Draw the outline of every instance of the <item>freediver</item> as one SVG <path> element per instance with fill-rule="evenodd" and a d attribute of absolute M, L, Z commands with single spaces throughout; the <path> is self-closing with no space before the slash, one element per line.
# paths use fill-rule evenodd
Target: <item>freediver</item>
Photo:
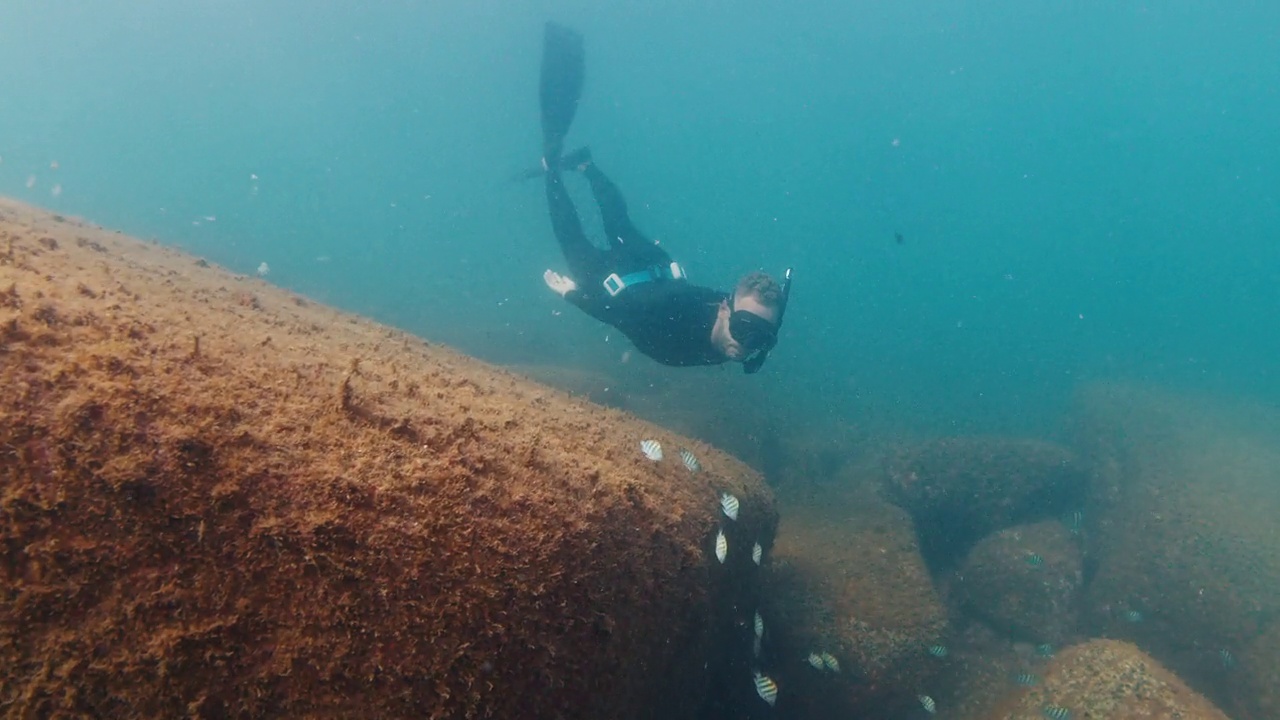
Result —
<path fill-rule="evenodd" d="M 598 169 L 586 147 L 562 156 L 564 140 L 576 113 L 584 81 L 584 52 L 582 35 L 569 28 L 549 21 L 545 27 L 540 86 L 543 150 L 542 167 L 525 175 L 543 175 L 552 226 L 569 268 L 568 277 L 547 269 L 543 277 L 548 287 L 591 316 L 623 332 L 639 351 L 660 363 L 672 366 L 716 365 L 730 361 L 743 363 L 745 373 L 757 373 L 775 345 L 789 297 L 791 272 L 788 268 L 781 284 L 761 271 L 742 276 L 731 293 L 691 284 L 681 266 L 633 225 L 620 190 Z M 584 233 L 579 216 L 563 184 L 563 171 L 580 171 L 588 182 L 600 210 L 609 248 L 597 247 Z"/>

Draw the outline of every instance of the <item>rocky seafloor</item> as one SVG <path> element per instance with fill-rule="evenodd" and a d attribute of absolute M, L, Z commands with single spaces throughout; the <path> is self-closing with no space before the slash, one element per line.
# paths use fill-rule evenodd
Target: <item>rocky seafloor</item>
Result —
<path fill-rule="evenodd" d="M 883 438 L 845 426 L 773 422 L 765 400 L 720 377 L 689 375 L 629 384 L 570 368 L 501 369 L 159 246 L 7 201 L 0 203 L 0 516 L 6 583 L 0 606 L 0 714 L 11 717 L 819 718 L 1246 718 L 1280 718 L 1275 679 L 1280 666 L 1277 417 L 1269 410 L 1124 385 L 1083 387 L 1057 441 L 1010 437 Z M 658 462 L 640 450 L 643 439 L 661 444 Z"/>

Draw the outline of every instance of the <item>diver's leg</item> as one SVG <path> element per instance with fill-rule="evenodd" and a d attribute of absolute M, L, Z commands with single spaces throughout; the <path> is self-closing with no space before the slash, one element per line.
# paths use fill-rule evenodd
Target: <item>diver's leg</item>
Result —
<path fill-rule="evenodd" d="M 630 219 L 626 203 L 620 191 L 614 183 L 601 172 L 593 162 L 588 162 L 583 171 L 589 182 L 600 210 L 604 227 L 611 247 L 617 247 L 621 245 L 647 245 L 652 243 L 639 232 Z"/>
<path fill-rule="evenodd" d="M 564 186 L 560 172 L 553 169 L 546 172 L 546 193 L 553 230 L 574 280 L 582 285 L 598 282 L 600 270 L 603 266 L 603 251 L 590 242 L 583 230 L 580 218 Z"/>

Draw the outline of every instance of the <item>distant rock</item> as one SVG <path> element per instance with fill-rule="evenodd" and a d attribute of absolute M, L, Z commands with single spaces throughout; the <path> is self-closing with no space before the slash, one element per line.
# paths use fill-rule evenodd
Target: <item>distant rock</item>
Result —
<path fill-rule="evenodd" d="M 1193 685 L 1242 717 L 1280 717 L 1274 710 L 1257 708 L 1251 695 L 1240 692 L 1239 681 L 1260 659 L 1274 668 L 1279 660 L 1274 645 L 1247 650 L 1280 619 L 1280 544 L 1275 533 L 1280 512 L 1280 413 L 1274 408 L 1125 386 L 1095 385 L 1082 391 L 1073 410 L 1079 446 L 1096 474 L 1085 514 L 1090 518 L 1086 542 L 1095 571 L 1086 592 L 1083 618 L 1094 634 L 1128 638 L 1165 663 Z M 1225 649 L 1240 661 L 1231 672 L 1224 672 L 1220 652 Z M 1239 707 L 1228 707 L 1222 698 L 1234 698 Z"/>
<path fill-rule="evenodd" d="M 765 625 L 764 666 L 773 669 L 785 691 L 777 706 L 795 719 L 854 715 L 893 702 L 895 695 L 912 697 L 938 667 L 926 648 L 945 639 L 948 620 L 920 554 L 911 522 L 905 512 L 878 498 L 874 491 L 843 494 L 833 491 L 808 498 L 805 505 L 782 508 L 785 519 L 771 558 L 763 592 Z M 816 670 L 805 661 L 810 653 L 828 652 L 839 660 L 840 673 Z"/>
<path fill-rule="evenodd" d="M 984 538 L 970 552 L 955 574 L 952 589 L 966 611 L 1014 638 L 1027 643 L 1061 645 L 1074 635 L 1077 623 L 1077 610 L 1082 583 L 1081 555 L 1077 539 L 1058 521 L 1045 521 L 1032 525 L 1015 526 Z"/>
<path fill-rule="evenodd" d="M 1053 717 L 1048 708 L 1063 708 L 1072 720 L 1124 720 L 1142 718 L 1154 720 L 1229 720 L 1225 714 L 1206 699 L 1193 691 L 1180 679 L 1132 644 L 1111 640 L 1096 640 L 1065 649 L 1047 663 L 1036 685 L 1024 688 L 1009 682 L 1008 696 L 992 720 L 1041 720 Z"/>
<path fill-rule="evenodd" d="M 931 561 L 944 565 L 959 559 L 973 543 L 994 531 L 1056 514 L 1072 506 L 1084 491 L 1086 477 L 1073 453 L 1062 446 L 1038 440 L 994 437 L 961 437 L 940 439 L 907 446 L 889 456 L 884 477 L 889 497 L 913 514 L 925 554 Z"/>

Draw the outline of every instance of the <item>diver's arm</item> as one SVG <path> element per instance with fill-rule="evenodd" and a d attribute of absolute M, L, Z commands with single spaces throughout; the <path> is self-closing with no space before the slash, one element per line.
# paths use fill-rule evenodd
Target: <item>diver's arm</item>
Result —
<path fill-rule="evenodd" d="M 560 295 L 566 300 L 597 320 L 608 323 L 609 319 L 607 311 L 608 306 L 600 303 L 599 298 L 588 294 L 581 289 L 574 280 L 548 269 L 543 276 L 544 281 L 550 289 Z"/>

